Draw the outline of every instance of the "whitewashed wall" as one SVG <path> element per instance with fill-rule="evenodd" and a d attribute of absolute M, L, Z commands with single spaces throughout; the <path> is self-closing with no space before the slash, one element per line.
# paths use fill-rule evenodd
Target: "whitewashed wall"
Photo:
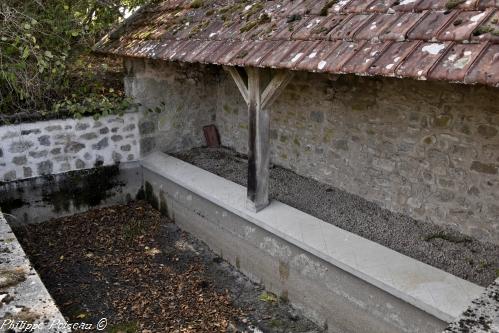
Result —
<path fill-rule="evenodd" d="M 79 119 L 54 120 L 5 126 L 0 126 L 0 180 L 5 182 L 82 169 L 92 168 L 97 165 L 112 165 L 118 162 L 135 161 L 140 157 L 140 142 L 138 125 L 139 113 L 128 113 L 123 116 L 109 116 L 95 120 L 91 117 Z"/>

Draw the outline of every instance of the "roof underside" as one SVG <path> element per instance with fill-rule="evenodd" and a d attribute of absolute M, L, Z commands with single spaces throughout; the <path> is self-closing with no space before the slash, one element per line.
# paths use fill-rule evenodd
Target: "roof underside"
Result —
<path fill-rule="evenodd" d="M 343 74 L 376 75 L 453 81 L 471 84 L 479 83 L 499 87 L 499 0 L 295 0 L 273 1 L 217 0 L 168 0 L 143 8 L 120 28 L 105 37 L 95 48 L 97 52 L 130 57 L 141 57 L 171 61 L 190 62 L 237 66 L 251 66 Z"/>

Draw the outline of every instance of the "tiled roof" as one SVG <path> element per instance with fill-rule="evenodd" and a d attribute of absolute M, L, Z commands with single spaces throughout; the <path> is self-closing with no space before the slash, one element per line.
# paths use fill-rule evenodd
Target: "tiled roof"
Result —
<path fill-rule="evenodd" d="M 472 84 L 479 83 L 499 87 L 499 0 L 286 0 L 282 1 L 206 0 L 170 0 L 157 3 L 142 9 L 121 27 L 104 38 L 95 48 L 97 52 L 134 57 L 143 57 L 173 61 L 277 68 L 334 73 L 352 73 L 360 75 L 377 75 L 453 81 Z"/>

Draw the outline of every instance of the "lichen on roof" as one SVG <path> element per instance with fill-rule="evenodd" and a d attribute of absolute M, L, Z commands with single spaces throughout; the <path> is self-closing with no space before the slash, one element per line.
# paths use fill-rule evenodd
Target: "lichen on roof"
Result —
<path fill-rule="evenodd" d="M 442 80 L 472 84 L 479 83 L 499 87 L 499 3 L 485 0 L 470 1 L 452 0 L 431 1 L 427 0 L 398 1 L 374 0 L 363 1 L 351 0 L 256 1 L 252 0 L 170 0 L 156 3 L 143 9 L 121 27 L 102 40 L 95 48 L 97 52 L 114 54 L 122 56 L 145 57 L 173 61 L 280 68 L 317 72 L 346 73 Z M 438 49 L 437 54 L 427 53 L 426 49 Z"/>

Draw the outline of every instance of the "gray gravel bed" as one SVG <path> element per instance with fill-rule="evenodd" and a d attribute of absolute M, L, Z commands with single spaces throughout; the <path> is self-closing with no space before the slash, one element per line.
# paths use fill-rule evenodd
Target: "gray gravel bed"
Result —
<path fill-rule="evenodd" d="M 299 175 L 289 170 L 279 167 L 272 167 L 270 174 L 270 193 L 271 197 L 341 228 L 371 240 L 418 260 L 480 285 L 487 286 L 493 282 L 499 273 L 499 246 L 491 243 L 483 242 L 462 234 L 452 229 L 413 219 L 405 215 L 394 213 L 362 198 L 333 187 Z M 175 154 L 176 157 L 246 187 L 247 165 L 245 157 L 227 149 L 197 148 Z"/>

